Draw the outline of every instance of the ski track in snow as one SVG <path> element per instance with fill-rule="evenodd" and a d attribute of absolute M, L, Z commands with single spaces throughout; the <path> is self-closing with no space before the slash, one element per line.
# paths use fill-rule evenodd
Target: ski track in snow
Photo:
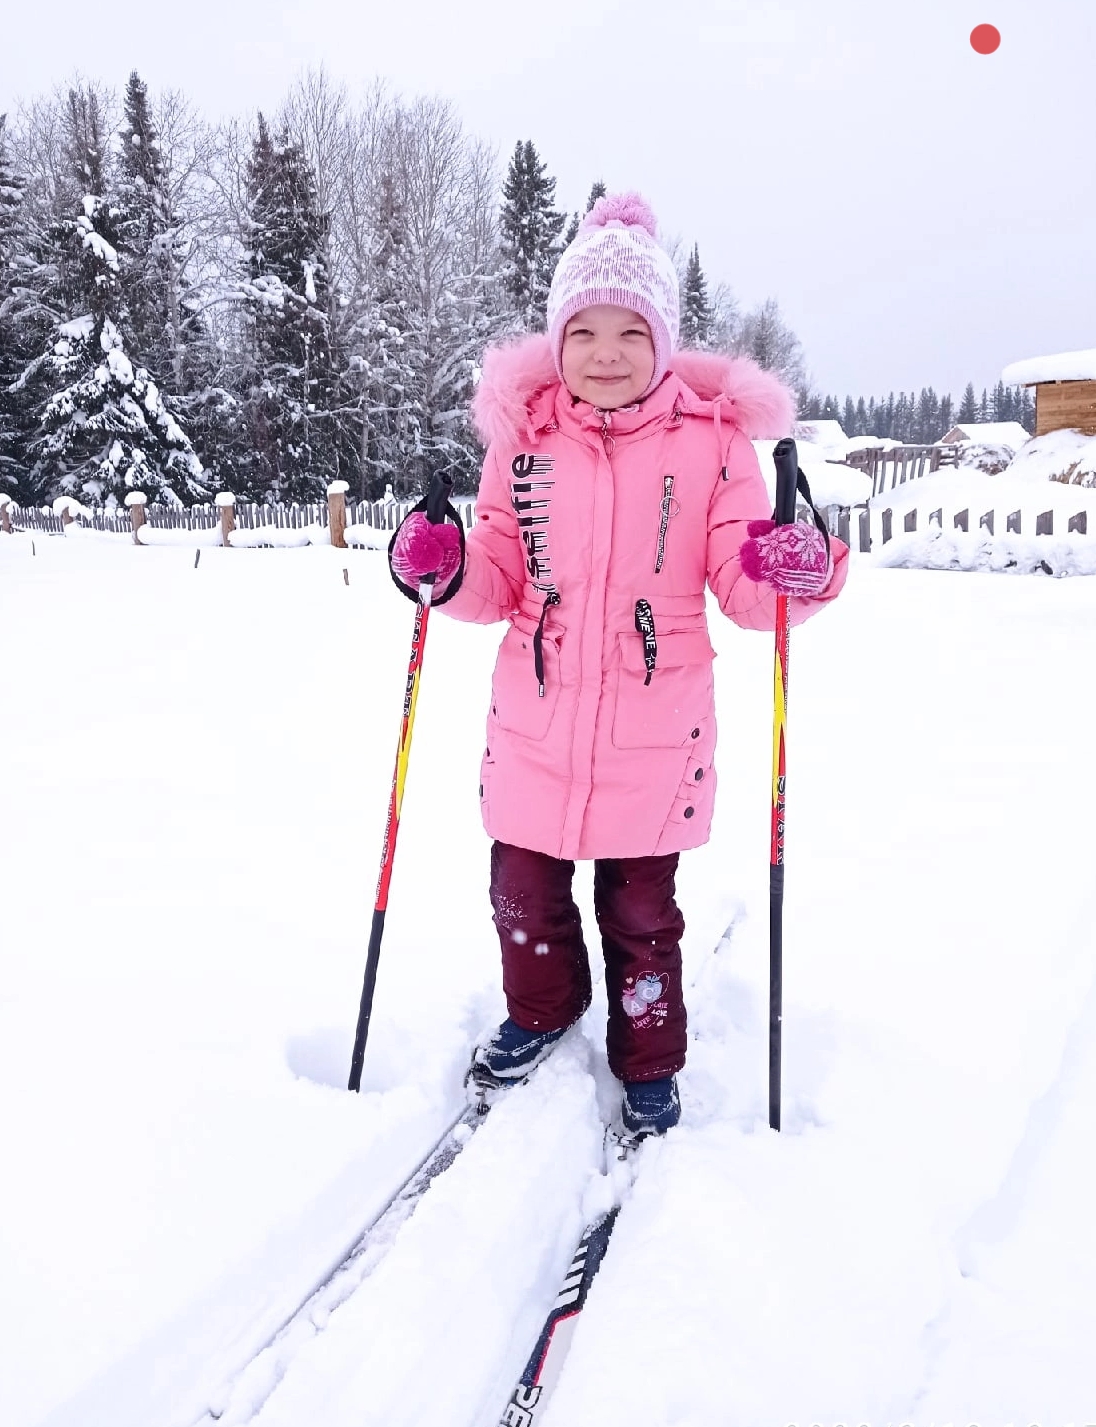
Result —
<path fill-rule="evenodd" d="M 539 1322 L 552 1300 L 583 1224 L 583 1205 L 602 1165 L 601 1130 L 585 1044 L 580 1037 L 557 1050 L 532 1081 L 497 1104 L 469 1147 L 434 1185 L 398 1235 L 389 1253 L 314 1337 L 297 1350 L 277 1386 L 253 1416 L 235 1415 L 233 1424 L 251 1421 L 258 1427 L 293 1427 L 318 1420 L 331 1427 L 412 1427 L 442 1412 L 454 1425 L 491 1420 L 519 1372 Z"/>
<path fill-rule="evenodd" d="M 292 1399 L 300 1393 L 311 1403 L 311 1386 L 298 1390 L 294 1384 L 275 1402 L 271 1402 L 286 1377 L 308 1369 L 295 1369 L 310 1343 L 331 1324 L 333 1314 L 353 1298 L 399 1240 L 410 1216 L 421 1211 L 421 1202 L 395 1216 L 383 1235 L 371 1240 L 368 1249 L 339 1270 L 267 1348 L 257 1355 L 224 1391 L 211 1396 L 210 1409 L 194 1427 L 238 1427 L 265 1422 L 294 1421 Z M 610 1167 L 600 1176 L 597 1164 L 590 1164 L 582 1204 L 582 1222 L 626 1192 L 632 1176 Z M 728 956 L 736 927 L 745 916 L 745 905 L 738 900 L 712 955 L 695 958 L 689 990 L 711 981 L 716 958 Z M 598 1077 L 602 1119 L 611 1120 L 618 1091 L 613 1077 L 603 1074 Z M 476 1350 L 487 1366 L 496 1361 L 510 1361 L 493 1345 L 480 1342 Z M 527 1117 L 535 1113 L 535 1102 L 541 1097 L 526 1087 L 516 1099 Z M 474 1145 L 464 1150 L 459 1159 L 474 1159 L 478 1148 Z M 588 1065 L 594 1060 L 588 1044 L 582 1053 Z M 549 1185 L 549 1196 L 558 1195 L 558 1183 Z M 541 1293 L 554 1285 L 550 1277 L 540 1287 Z M 553 1060 L 567 1053 L 565 1045 L 555 1051 Z M 603 977 L 597 978 L 596 992 L 603 992 Z M 548 1068 L 542 1066 L 538 1077 L 549 1078 Z M 439 1180 L 426 1193 L 437 1196 Z M 547 1205 L 543 1221 L 551 1220 L 551 1206 Z M 449 1400 L 445 1412 L 455 1412 L 455 1402 Z M 500 1371 L 494 1381 L 507 1381 Z M 470 1422 L 485 1420 L 478 1413 Z M 600 1006 L 593 1012 L 596 1023 Z M 481 1137 L 485 1126 L 476 1132 Z"/>

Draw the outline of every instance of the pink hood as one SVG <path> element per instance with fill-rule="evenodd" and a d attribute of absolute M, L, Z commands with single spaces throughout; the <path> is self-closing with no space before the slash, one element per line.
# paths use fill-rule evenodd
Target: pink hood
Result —
<path fill-rule="evenodd" d="M 513 445 L 534 432 L 542 404 L 539 399 L 559 382 L 548 336 L 539 333 L 484 352 L 483 374 L 472 403 L 473 420 L 478 433 L 487 446 L 496 442 Z M 730 409 L 721 413 L 735 423 L 749 439 L 778 439 L 790 432 L 795 412 L 795 399 L 780 380 L 747 358 L 679 349 L 670 358 L 669 368 L 703 403 L 726 403 Z M 550 402 L 542 405 L 546 415 L 550 408 Z"/>

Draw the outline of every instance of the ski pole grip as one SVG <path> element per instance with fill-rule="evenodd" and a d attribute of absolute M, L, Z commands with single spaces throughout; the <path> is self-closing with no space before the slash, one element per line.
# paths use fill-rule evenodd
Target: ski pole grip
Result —
<path fill-rule="evenodd" d="M 453 482 L 452 475 L 440 471 L 433 474 L 427 497 L 426 511 L 427 519 L 433 524 L 445 523 L 446 509 Z"/>
<path fill-rule="evenodd" d="M 777 442 L 773 454 L 776 471 L 776 498 L 773 518 L 778 525 L 794 523 L 796 516 L 796 494 L 798 471 L 798 461 L 796 444 L 794 438 L 786 437 Z"/>

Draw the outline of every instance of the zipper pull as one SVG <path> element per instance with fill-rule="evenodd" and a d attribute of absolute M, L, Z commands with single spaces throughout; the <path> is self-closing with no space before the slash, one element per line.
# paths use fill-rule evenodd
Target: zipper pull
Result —
<path fill-rule="evenodd" d="M 610 432 L 611 410 L 605 410 L 600 413 L 602 417 L 601 437 L 607 458 L 611 457 L 615 450 L 615 441 Z"/>

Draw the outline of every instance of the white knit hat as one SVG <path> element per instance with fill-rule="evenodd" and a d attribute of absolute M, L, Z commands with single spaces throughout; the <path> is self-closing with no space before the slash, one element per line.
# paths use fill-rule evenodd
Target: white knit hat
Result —
<path fill-rule="evenodd" d="M 655 367 L 652 379 L 641 399 L 656 387 L 664 375 L 679 333 L 679 301 L 678 276 L 670 259 L 656 241 L 657 223 L 647 202 L 635 192 L 601 197 L 585 218 L 575 238 L 561 256 L 553 276 L 547 304 L 548 329 L 557 373 L 562 377 L 561 354 L 565 326 L 572 316 L 586 307 L 603 304 L 619 306 L 638 313 L 649 325 L 654 343 Z"/>

